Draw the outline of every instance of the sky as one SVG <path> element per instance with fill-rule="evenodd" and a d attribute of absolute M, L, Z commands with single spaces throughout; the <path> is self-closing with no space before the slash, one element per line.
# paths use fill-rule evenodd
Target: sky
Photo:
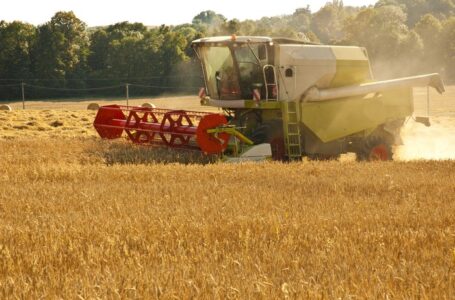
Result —
<path fill-rule="evenodd" d="M 73 11 L 79 19 L 83 21 L 89 26 L 97 26 L 108 25 L 123 21 L 140 22 L 146 25 L 176 25 L 191 22 L 194 16 L 205 10 L 211 10 L 223 15 L 228 19 L 236 18 L 240 20 L 251 19 L 255 20 L 264 17 L 278 16 L 285 14 L 291 14 L 298 8 L 309 6 L 312 11 L 316 11 L 328 1 L 324 0 L 309 0 L 305 1 L 289 0 L 280 0 L 276 1 L 268 0 L 263 1 L 245 0 L 232 0 L 228 1 L 212 0 L 163 0 L 159 1 L 145 0 L 126 0 L 121 1 L 113 0 L 109 1 L 104 0 L 1 0 L 7 2 L 0 7 L 0 19 L 9 22 L 16 20 L 38 25 L 48 22 L 57 11 Z M 374 4 L 377 0 L 344 0 L 344 5 L 359 6 Z"/>

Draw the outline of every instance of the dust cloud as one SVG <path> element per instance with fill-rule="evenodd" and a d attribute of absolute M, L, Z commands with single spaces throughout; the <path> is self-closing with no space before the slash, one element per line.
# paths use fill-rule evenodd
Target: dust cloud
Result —
<path fill-rule="evenodd" d="M 431 120 L 432 124 L 431 127 L 427 127 L 410 119 L 402 129 L 401 135 L 403 140 L 404 145 L 398 146 L 395 150 L 395 160 L 418 160 L 422 159 L 427 160 L 438 160 L 455 159 L 455 119 L 448 117 L 438 117 Z"/>

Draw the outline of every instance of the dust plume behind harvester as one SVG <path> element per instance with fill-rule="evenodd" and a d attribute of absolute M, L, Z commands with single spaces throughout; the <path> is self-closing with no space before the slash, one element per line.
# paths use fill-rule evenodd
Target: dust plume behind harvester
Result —
<path fill-rule="evenodd" d="M 374 81 L 366 49 L 359 47 L 315 45 L 302 41 L 279 38 L 230 36 L 205 38 L 193 41 L 192 46 L 200 60 L 206 86 L 200 92 L 201 105 L 221 108 L 224 113 L 220 114 L 158 109 L 149 107 L 127 107 L 114 105 L 101 107 L 94 124 L 101 137 L 111 139 L 120 137 L 124 131 L 131 141 L 142 144 L 157 144 L 175 148 L 196 149 L 208 154 L 222 154 L 229 159 L 258 159 L 269 157 L 278 160 L 296 160 L 305 156 L 311 159 L 337 159 L 342 153 L 354 152 L 359 160 L 392 160 L 392 146 L 401 143 L 400 130 L 404 123 L 414 113 L 412 88 L 418 86 L 433 87 L 440 93 L 444 93 L 444 86 L 439 74 L 429 74 L 383 81 Z M 429 126 L 429 115 L 422 117 L 415 117 L 416 121 Z"/>

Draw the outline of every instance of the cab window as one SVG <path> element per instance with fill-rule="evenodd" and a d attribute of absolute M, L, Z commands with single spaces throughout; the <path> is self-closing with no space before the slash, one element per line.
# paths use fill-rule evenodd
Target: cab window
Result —
<path fill-rule="evenodd" d="M 209 47 L 200 47 L 200 53 L 203 57 L 204 65 L 204 70 L 206 74 L 209 95 L 214 98 L 225 100 L 236 99 L 240 99 L 240 91 L 238 75 L 234 63 L 232 56 L 231 51 L 228 47 L 224 46 L 219 47 L 215 46 L 211 46 Z"/>

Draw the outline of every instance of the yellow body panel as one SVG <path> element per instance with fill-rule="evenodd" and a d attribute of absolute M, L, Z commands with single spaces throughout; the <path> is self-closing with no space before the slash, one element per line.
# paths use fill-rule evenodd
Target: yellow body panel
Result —
<path fill-rule="evenodd" d="M 370 128 L 374 128 L 388 121 L 405 118 L 413 114 L 413 102 L 412 89 L 408 88 L 402 88 L 372 95 L 368 95 L 364 97 L 350 97 L 321 102 L 307 102 L 300 105 L 301 122 L 307 127 L 324 142 L 329 142 L 343 137 L 362 132 Z"/>
<path fill-rule="evenodd" d="M 353 85 L 368 82 L 372 80 L 371 72 L 367 54 L 365 49 L 358 47 L 341 47 L 333 46 L 331 49 L 336 60 L 336 73 L 330 85 L 331 88 Z"/>
<path fill-rule="evenodd" d="M 359 60 L 357 61 L 337 61 L 337 70 L 335 75 L 330 85 L 330 88 L 334 88 L 364 83 L 371 81 L 370 68 L 368 61 L 362 60 L 364 61 Z"/>

